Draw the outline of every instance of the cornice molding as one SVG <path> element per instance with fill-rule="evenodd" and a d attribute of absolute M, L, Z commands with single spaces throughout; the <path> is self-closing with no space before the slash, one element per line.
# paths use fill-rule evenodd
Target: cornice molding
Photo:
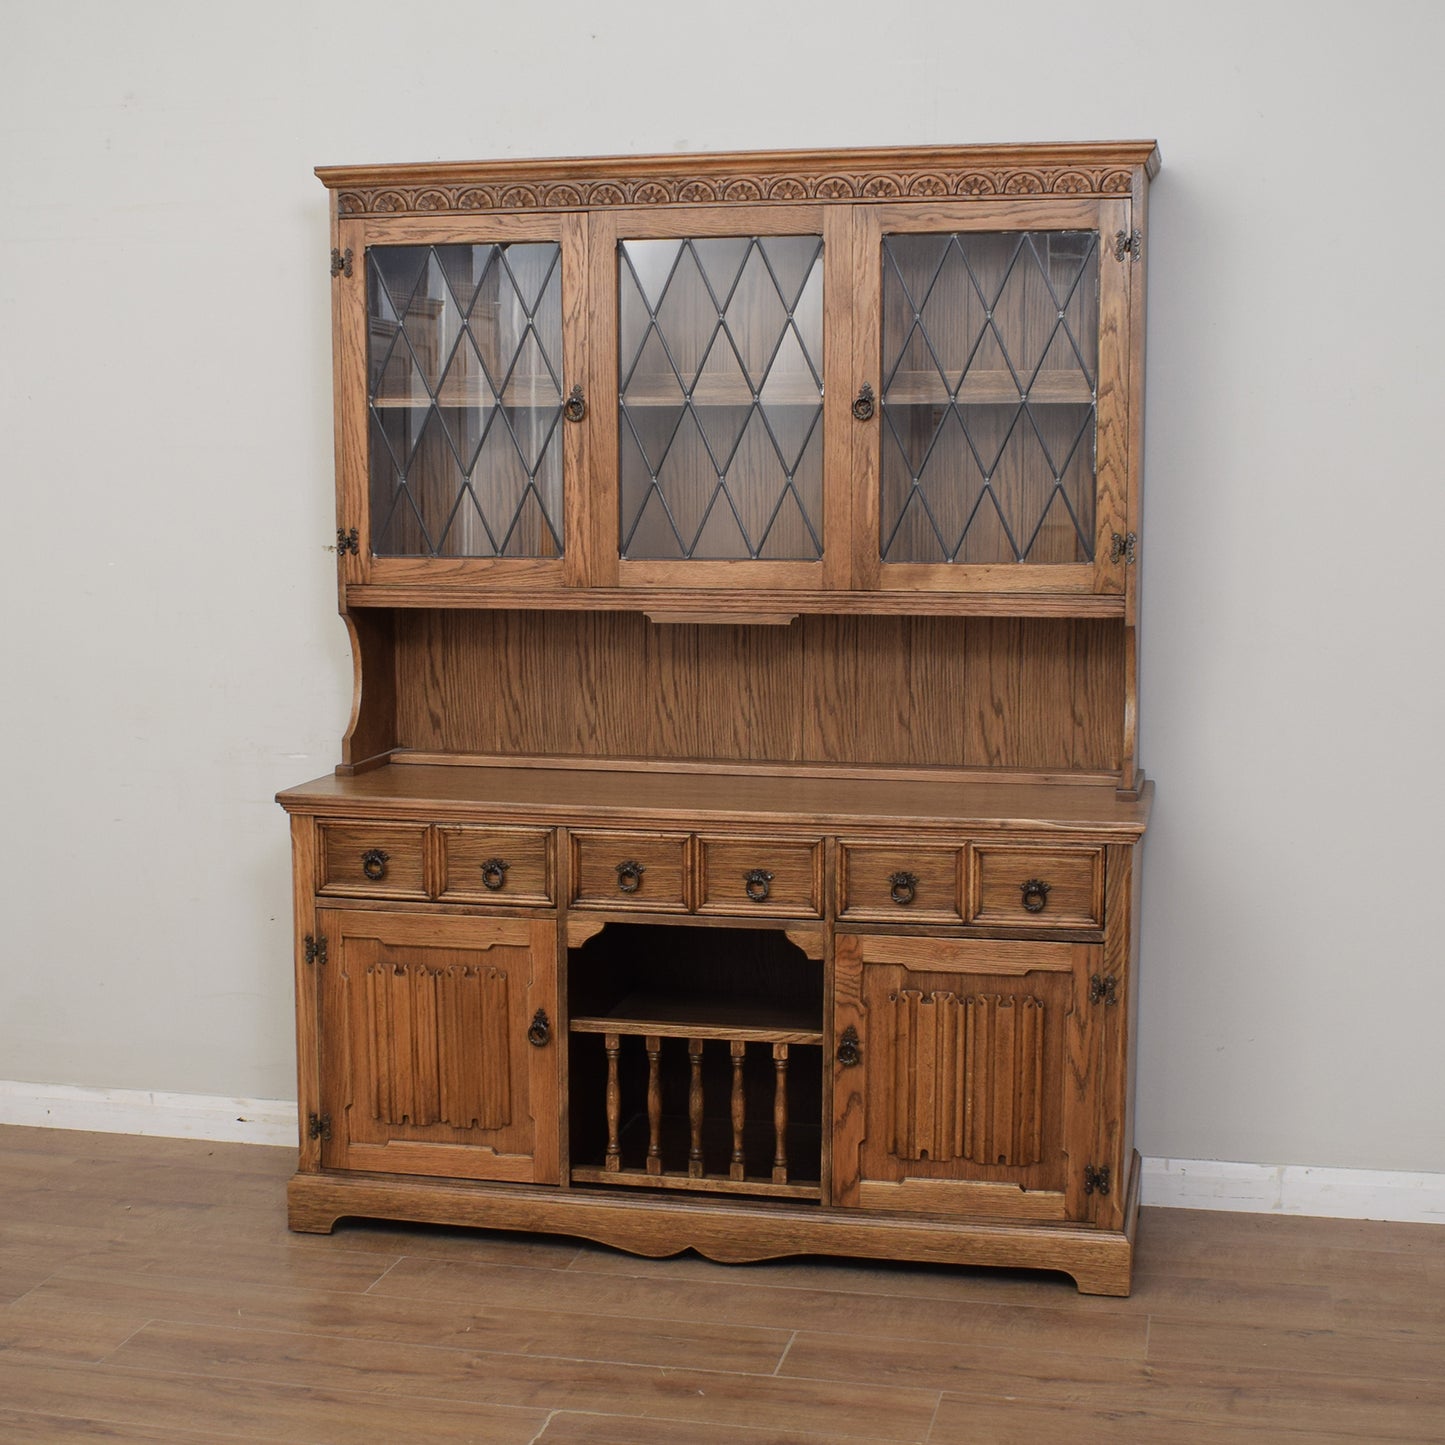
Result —
<path fill-rule="evenodd" d="M 873 201 L 913 198 L 969 200 L 1032 195 L 1105 196 L 1130 194 L 1138 169 L 1151 176 L 1159 164 L 1153 141 L 1094 145 L 939 148 L 932 149 L 694 155 L 366 167 L 321 167 L 316 173 L 335 193 L 339 216 L 453 212 L 505 212 L 636 206 Z"/>

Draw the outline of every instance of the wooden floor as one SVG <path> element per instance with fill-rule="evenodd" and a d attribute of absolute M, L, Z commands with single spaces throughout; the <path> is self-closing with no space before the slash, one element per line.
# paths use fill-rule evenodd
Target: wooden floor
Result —
<path fill-rule="evenodd" d="M 539 1442 L 543 1445 L 1031 1445 L 1072 1440 L 1175 1445 L 1445 1442 L 1445 1227 L 1145 1209 L 1134 1295 L 1126 1301 L 1081 1297 L 1063 1276 L 809 1260 L 722 1267 L 691 1256 L 653 1262 L 576 1241 L 347 1223 L 329 1237 L 293 1236 L 284 1228 L 283 1187 L 292 1167 L 291 1150 L 0 1127 L 0 1441 L 226 1442 Z"/>

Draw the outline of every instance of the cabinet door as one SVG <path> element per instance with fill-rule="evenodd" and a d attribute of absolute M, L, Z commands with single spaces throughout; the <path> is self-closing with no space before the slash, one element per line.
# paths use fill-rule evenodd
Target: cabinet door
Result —
<path fill-rule="evenodd" d="M 549 1034 L 556 1018 L 555 921 L 501 920 L 337 909 L 318 913 L 318 928 L 329 943 L 321 983 L 320 1045 L 322 1109 L 330 1131 L 322 1146 L 322 1166 L 378 1172 L 555 1183 L 558 1176 L 558 1051 Z"/>
<path fill-rule="evenodd" d="M 824 376 L 840 365 L 846 371 L 850 340 L 851 221 L 847 207 L 775 206 L 623 210 L 593 216 L 591 341 L 596 395 L 610 400 L 595 422 L 596 502 L 611 531 L 597 538 L 599 556 L 607 544 L 621 585 L 667 587 L 817 588 L 833 574 L 845 585 L 848 571 L 846 464 L 833 476 L 848 441 L 843 400 L 824 393 Z"/>
<path fill-rule="evenodd" d="M 1129 352 L 1132 257 L 1116 244 L 1130 229 L 1128 200 L 1052 199 L 882 206 L 857 212 L 857 373 L 851 385 L 870 389 L 856 407 L 853 456 L 859 522 L 855 535 L 855 586 L 956 591 L 1123 594 L 1128 512 Z"/>
<path fill-rule="evenodd" d="M 1089 999 L 1089 977 L 1099 969 L 1103 949 L 1095 945 L 886 937 L 866 934 L 838 935 L 835 955 L 833 1202 L 877 1209 L 1059 1221 L 1093 1219 L 1096 1199 L 1085 1170 L 1114 1163 L 1093 1157 L 1104 1130 L 1105 1101 L 1098 1097 L 1098 1022 Z"/>
<path fill-rule="evenodd" d="M 576 580 L 584 565 L 577 521 L 585 463 L 585 337 L 577 321 L 585 272 L 585 217 L 567 214 L 439 220 L 374 217 L 339 222 L 338 239 L 351 271 L 336 278 L 335 370 L 337 399 L 338 521 L 345 582 L 371 585 L 477 582 L 534 589 Z"/>

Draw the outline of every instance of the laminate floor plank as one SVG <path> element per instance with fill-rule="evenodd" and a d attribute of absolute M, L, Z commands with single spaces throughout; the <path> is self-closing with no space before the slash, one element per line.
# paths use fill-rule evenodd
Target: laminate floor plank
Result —
<path fill-rule="evenodd" d="M 304 1445 L 404 1445 L 474 1441 L 538 1445 L 1028 1445 L 1062 1436 L 1172 1445 L 1445 1445 L 1445 1228 L 1146 1208 L 1141 1217 L 1133 1296 L 1123 1300 L 1081 1296 L 1063 1275 L 804 1257 L 747 1265 L 636 1257 L 582 1240 L 348 1220 L 327 1237 L 288 1233 L 284 1199 L 295 1151 L 0 1126 L 0 1445 L 99 1440 L 194 1445 L 241 1441 Z"/>
<path fill-rule="evenodd" d="M 670 1369 L 569 1360 L 211 1326 L 159 1323 L 146 1326 L 110 1356 L 106 1364 L 137 1372 L 299 1387 L 324 1378 L 334 1388 L 375 1393 L 378 1397 L 447 1400 L 481 1406 L 563 1408 L 601 1414 L 634 1415 L 675 1421 L 681 1440 L 693 1424 L 748 1425 L 764 1420 L 781 1428 L 849 1437 L 921 1442 L 937 1408 L 937 1393 L 855 1383 L 832 1384 L 787 1378 L 710 1371 L 703 1367 Z"/>
<path fill-rule="evenodd" d="M 669 1280 L 665 1276 L 595 1275 L 568 1269 L 552 1279 L 547 1308 L 665 1320 L 687 1319 L 786 1329 L 814 1329 L 902 1339 L 950 1339 L 959 1345 L 1011 1340 L 1044 1349 L 1078 1338 L 1079 1316 L 1076 1293 L 1053 1305 L 1019 1305 L 780 1287 L 738 1289 L 723 1281 Z M 444 1265 L 407 1259 L 381 1279 L 374 1292 L 446 1300 L 483 1296 L 497 1304 L 522 1303 L 533 1282 L 524 1273 L 487 1266 Z M 1089 1339 L 1099 1353 L 1143 1358 L 1148 1317 L 1090 1311 Z"/>
<path fill-rule="evenodd" d="M 535 1445 L 836 1445 L 837 1437 L 787 1429 L 777 1429 L 762 1423 L 746 1427 L 689 1425 L 684 1436 L 680 1436 L 675 1421 L 649 1419 L 636 1416 L 612 1416 L 562 1411 L 552 1415 Z M 854 1436 L 848 1438 L 848 1445 L 887 1445 L 886 1441 Z"/>
<path fill-rule="evenodd" d="M 135 1432 L 135 1439 L 167 1440 L 163 1432 L 193 1432 L 273 1445 L 451 1445 L 530 1445 L 546 1422 L 548 1411 L 350 1391 L 317 1384 L 294 1386 L 265 1381 L 108 1368 L 11 1364 L 0 1354 L 0 1398 L 11 1411 L 96 1428 L 105 1424 Z M 31 1437 L 20 1435 L 15 1441 L 30 1445 Z"/>
<path fill-rule="evenodd" d="M 61 1316 L 68 1311 L 80 1318 L 101 1307 L 131 1321 L 238 1326 L 255 1330 L 322 1335 L 436 1347 L 593 1361 L 774 1374 L 792 1335 L 786 1331 L 584 1315 L 542 1308 L 506 1307 L 481 1297 L 464 1302 L 327 1292 L 321 1290 L 232 1283 L 219 1290 L 213 1280 L 98 1271 L 77 1267 L 59 1271 L 22 1302 Z M 4 1342 L 4 1312 L 0 1310 L 0 1343 Z"/>

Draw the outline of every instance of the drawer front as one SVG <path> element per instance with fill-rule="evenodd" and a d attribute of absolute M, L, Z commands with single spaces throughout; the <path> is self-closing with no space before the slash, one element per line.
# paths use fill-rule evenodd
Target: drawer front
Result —
<path fill-rule="evenodd" d="M 626 831 L 571 833 L 571 898 L 575 907 L 677 913 L 688 911 L 687 881 L 690 835 Z"/>
<path fill-rule="evenodd" d="M 964 849 L 953 847 L 923 847 L 908 843 L 846 843 L 840 843 L 838 859 L 838 911 L 840 919 L 897 923 L 922 922 L 956 924 L 962 921 Z"/>
<path fill-rule="evenodd" d="M 426 898 L 424 857 L 426 829 L 424 825 L 371 824 L 321 824 L 322 892 L 326 894 L 397 898 Z"/>
<path fill-rule="evenodd" d="M 822 915 L 822 845 L 820 840 L 781 841 L 759 837 L 700 837 L 700 862 L 699 913 L 739 915 L 755 913 L 787 917 L 817 917 Z"/>
<path fill-rule="evenodd" d="M 521 827 L 456 825 L 439 828 L 441 867 L 438 896 L 441 900 L 500 905 L 528 904 L 552 906 L 555 902 L 555 843 L 553 830 Z"/>
<path fill-rule="evenodd" d="M 1045 928 L 1096 928 L 1103 924 L 1103 850 L 1098 847 L 1046 847 L 994 845 L 976 845 L 972 850 L 969 922 L 979 924 L 1003 924 Z"/>

